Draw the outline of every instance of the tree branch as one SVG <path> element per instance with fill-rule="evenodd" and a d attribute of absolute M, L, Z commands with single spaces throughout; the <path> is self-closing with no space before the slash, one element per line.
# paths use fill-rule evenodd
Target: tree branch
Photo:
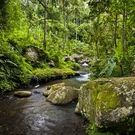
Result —
<path fill-rule="evenodd" d="M 47 7 L 40 1 L 42 0 L 38 0 L 39 3 L 45 8 Z"/>

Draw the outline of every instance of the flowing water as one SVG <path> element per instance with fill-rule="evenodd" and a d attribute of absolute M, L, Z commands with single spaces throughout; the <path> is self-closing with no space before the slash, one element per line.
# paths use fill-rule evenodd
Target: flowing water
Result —
<path fill-rule="evenodd" d="M 53 105 L 50 103 L 46 101 L 46 97 L 43 96 L 42 93 L 46 88 L 49 85 L 55 84 L 57 83 L 64 82 L 68 85 L 79 88 L 81 84 L 88 81 L 88 74 L 82 74 L 81 76 L 72 78 L 72 79 L 63 80 L 55 81 L 51 82 L 37 88 L 29 89 L 33 93 L 31 97 L 25 98 L 20 98 L 14 97 L 12 92 L 2 96 L 0 96 L 0 135 L 85 135 L 85 130 L 83 127 L 83 119 L 79 116 L 74 113 L 76 103 L 75 101 L 67 105 L 59 106 Z"/>

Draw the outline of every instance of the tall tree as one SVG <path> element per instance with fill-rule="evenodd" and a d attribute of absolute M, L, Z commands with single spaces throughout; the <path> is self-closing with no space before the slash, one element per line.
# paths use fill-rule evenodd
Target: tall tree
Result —
<path fill-rule="evenodd" d="M 44 9 L 44 37 L 43 46 L 46 51 L 47 45 L 46 37 L 47 35 L 47 0 L 43 0 L 42 2 L 42 0 L 38 0 L 38 1 L 42 6 Z"/>

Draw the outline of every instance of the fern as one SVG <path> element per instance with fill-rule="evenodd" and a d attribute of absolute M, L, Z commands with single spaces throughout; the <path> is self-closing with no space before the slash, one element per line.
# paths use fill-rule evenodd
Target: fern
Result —
<path fill-rule="evenodd" d="M 107 64 L 105 68 L 100 72 L 99 77 L 110 77 L 112 74 L 113 70 L 116 65 L 116 63 L 113 59 L 112 57 L 112 59 L 107 61 Z"/>
<path fill-rule="evenodd" d="M 5 60 L 6 63 L 9 64 L 13 65 L 13 66 L 17 67 L 17 64 L 9 60 Z"/>

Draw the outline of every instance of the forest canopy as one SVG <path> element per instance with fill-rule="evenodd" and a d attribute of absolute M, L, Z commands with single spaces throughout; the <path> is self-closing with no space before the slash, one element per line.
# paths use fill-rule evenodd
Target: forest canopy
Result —
<path fill-rule="evenodd" d="M 0 84 L 1 82 L 0 89 L 2 91 L 10 90 L 16 87 L 19 87 L 25 84 L 27 86 L 29 82 L 31 77 L 39 70 L 51 68 L 49 64 L 52 60 L 55 64 L 55 68 L 63 69 L 64 68 L 68 69 L 79 68 L 79 66 L 74 62 L 65 62 L 63 59 L 64 56 L 70 56 L 73 54 L 83 54 L 84 57 L 92 59 L 90 66 L 90 71 L 94 73 L 92 79 L 100 77 L 121 76 L 127 76 L 134 72 L 133 68 L 134 64 L 135 40 L 135 7 L 134 9 L 135 1 L 133 0 L 61 0 L 1 0 L 0 3 Z M 36 61 L 30 60 L 26 54 L 26 50 L 31 46 L 37 48 L 39 54 L 42 59 Z"/>

